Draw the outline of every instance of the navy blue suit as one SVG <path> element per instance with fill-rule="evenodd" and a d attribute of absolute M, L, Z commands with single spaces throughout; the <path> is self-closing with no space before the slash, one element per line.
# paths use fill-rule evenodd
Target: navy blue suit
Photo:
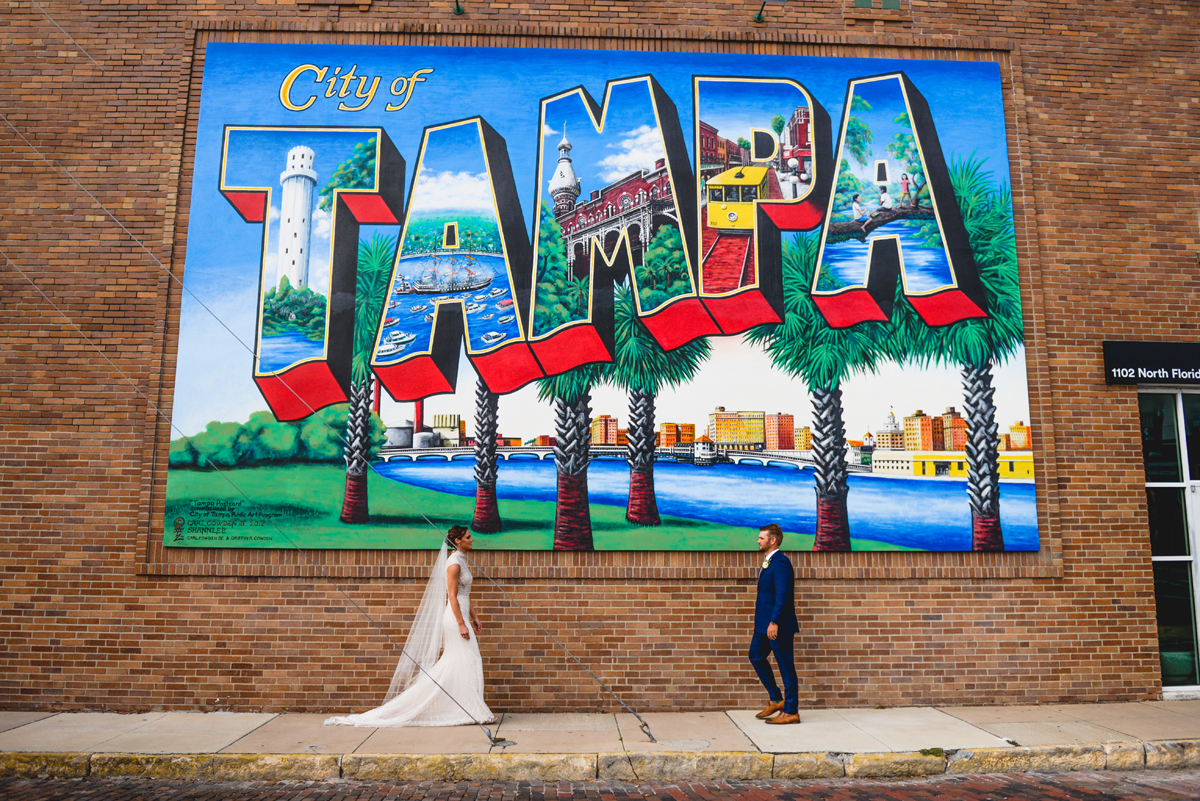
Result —
<path fill-rule="evenodd" d="M 779 550 L 770 557 L 768 565 L 759 575 L 755 610 L 755 629 L 748 656 L 773 703 L 784 700 L 784 713 L 798 714 L 798 680 L 794 662 L 794 637 L 798 629 L 794 598 L 794 572 L 790 560 Z M 785 687 L 781 695 L 769 662 L 769 657 L 773 652 Z M 777 639 L 769 640 L 766 629 L 772 622 L 778 626 Z"/>

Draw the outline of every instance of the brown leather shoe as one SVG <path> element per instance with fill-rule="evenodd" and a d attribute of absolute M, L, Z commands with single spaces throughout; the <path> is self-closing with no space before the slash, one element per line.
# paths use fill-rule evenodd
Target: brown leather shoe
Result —
<path fill-rule="evenodd" d="M 767 724 L 777 725 L 796 724 L 800 724 L 800 716 L 797 714 L 782 713 L 775 717 L 767 720 L 766 721 Z"/>
<path fill-rule="evenodd" d="M 761 712 L 757 713 L 755 717 L 760 720 L 768 718 L 773 715 L 782 710 L 784 706 L 784 702 L 770 702 Z"/>

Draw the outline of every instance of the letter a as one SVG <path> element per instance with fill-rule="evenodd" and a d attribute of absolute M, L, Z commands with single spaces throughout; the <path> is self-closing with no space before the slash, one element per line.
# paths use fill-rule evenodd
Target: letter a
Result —
<path fill-rule="evenodd" d="M 920 317 L 930 326 L 942 326 L 970 318 L 986 317 L 986 298 L 927 102 L 903 72 L 850 80 L 839 142 L 836 190 L 829 200 L 829 221 L 823 230 L 811 297 L 831 327 L 844 328 L 867 320 L 890 320 L 897 280 Z M 910 225 L 911 220 L 926 223 L 919 228 Z"/>
<path fill-rule="evenodd" d="M 467 356 L 489 389 L 498 394 L 510 392 L 543 375 L 524 335 L 529 313 L 529 243 L 504 140 L 480 117 L 426 128 L 387 302 L 377 331 L 371 367 L 395 400 L 408 401 L 455 391 L 459 356 L 465 336 Z"/>

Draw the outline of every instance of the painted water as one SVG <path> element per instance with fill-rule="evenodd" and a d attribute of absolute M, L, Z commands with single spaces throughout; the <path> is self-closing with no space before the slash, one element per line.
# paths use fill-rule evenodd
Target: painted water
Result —
<path fill-rule="evenodd" d="M 870 240 L 883 236 L 899 236 L 906 285 L 909 292 L 925 292 L 942 288 L 952 283 L 951 270 L 943 248 L 939 246 L 934 248 L 926 247 L 922 238 L 918 235 L 919 229 L 897 221 L 874 229 L 864 243 L 854 239 L 826 245 L 822 260 L 831 274 L 848 286 L 859 286 L 865 282 Z"/>
<path fill-rule="evenodd" d="M 395 362 L 412 355 L 429 352 L 434 323 L 423 318 L 436 313 L 436 305 L 450 302 L 462 312 L 473 303 L 477 307 L 465 313 L 467 346 L 474 351 L 487 350 L 506 340 L 520 337 L 513 297 L 503 256 L 487 254 L 474 254 L 470 267 L 473 272 L 490 276 L 492 282 L 477 290 L 431 294 L 397 293 L 394 285 L 385 314 L 384 339 L 393 332 L 414 335 L 414 339 L 400 352 L 375 356 L 376 363 Z M 400 275 L 412 282 L 417 281 L 433 262 L 428 255 L 400 259 Z M 494 290 L 503 290 L 503 294 L 491 295 Z M 465 257 L 455 257 L 465 263 Z"/>
<path fill-rule="evenodd" d="M 790 531 L 812 533 L 815 528 L 815 496 L 812 470 L 791 467 L 720 465 L 704 467 L 664 461 L 655 464 L 655 481 L 659 511 L 664 515 L 747 528 L 774 520 Z M 925 550 L 948 551 L 971 550 L 971 521 L 964 481 L 944 479 L 909 479 L 862 475 L 850 475 L 848 501 L 851 536 Z M 449 462 L 439 461 L 394 461 L 374 465 L 380 474 L 401 483 L 467 497 L 475 496 L 474 465 L 472 457 Z M 556 475 L 554 461 L 511 460 L 499 462 L 498 499 L 555 502 Z M 1031 483 L 1001 483 L 1001 518 L 1007 550 L 1038 550 L 1035 489 Z M 591 503 L 625 507 L 628 490 L 628 466 L 623 460 L 594 460 L 587 471 Z"/>
<path fill-rule="evenodd" d="M 320 340 L 310 340 L 303 331 L 290 330 L 282 334 L 261 338 L 258 356 L 259 360 L 258 372 L 263 373 L 281 371 L 302 360 L 322 357 L 324 353 L 324 342 Z"/>

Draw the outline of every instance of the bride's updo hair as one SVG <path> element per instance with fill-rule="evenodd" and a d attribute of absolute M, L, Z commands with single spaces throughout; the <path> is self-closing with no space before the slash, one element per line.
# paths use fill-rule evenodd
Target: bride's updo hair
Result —
<path fill-rule="evenodd" d="M 459 525 L 455 525 L 450 528 L 446 536 L 446 542 L 451 546 L 457 548 L 457 544 L 460 539 L 468 533 L 468 529 L 466 527 Z"/>

